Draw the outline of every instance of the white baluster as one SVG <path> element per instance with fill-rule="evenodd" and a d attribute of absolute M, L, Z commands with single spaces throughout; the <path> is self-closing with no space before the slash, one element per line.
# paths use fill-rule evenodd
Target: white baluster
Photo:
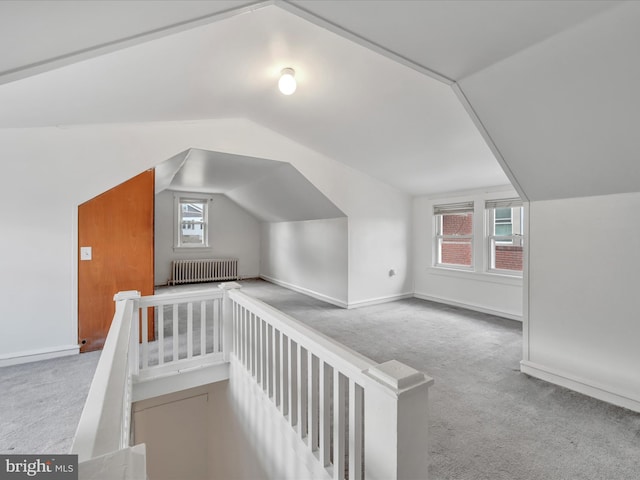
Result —
<path fill-rule="evenodd" d="M 307 435 L 307 406 L 308 384 L 307 352 L 298 342 L 297 349 L 297 392 L 298 431 L 300 438 L 305 438 Z"/>
<path fill-rule="evenodd" d="M 189 302 L 187 305 L 187 358 L 190 359 L 193 357 L 193 303 Z"/>
<path fill-rule="evenodd" d="M 257 315 L 255 316 L 256 338 L 256 349 L 255 364 L 256 370 L 255 375 L 258 386 L 262 385 L 262 319 Z"/>
<path fill-rule="evenodd" d="M 200 307 L 200 355 L 202 356 L 206 354 L 206 335 L 207 331 L 206 322 L 206 301 L 202 300 Z M 215 311 L 215 303 L 214 305 L 214 313 Z"/>
<path fill-rule="evenodd" d="M 268 338 L 269 328 L 268 324 L 265 320 L 261 322 L 262 334 L 262 340 L 261 344 L 262 350 L 261 358 L 262 368 L 262 385 L 263 391 L 268 393 L 269 383 L 269 364 L 270 358 L 268 353 L 269 347 L 269 336 Z"/>
<path fill-rule="evenodd" d="M 179 329 L 178 308 L 178 304 L 173 304 L 173 333 L 172 331 L 173 339 L 173 361 L 177 361 L 179 357 L 179 335 L 178 337 Z"/>
<path fill-rule="evenodd" d="M 358 480 L 362 479 L 363 442 L 363 424 L 364 392 L 363 388 L 350 378 L 349 383 L 349 479 Z"/>
<path fill-rule="evenodd" d="M 279 406 L 281 401 L 280 390 L 281 375 L 280 362 L 280 332 L 273 326 L 272 337 L 272 360 L 273 364 L 272 383 L 272 397 L 276 406 Z"/>
<path fill-rule="evenodd" d="M 345 475 L 346 435 L 345 429 L 346 425 L 345 404 L 346 406 L 346 378 L 339 372 L 337 368 L 334 368 L 333 377 L 333 387 L 334 391 L 333 400 L 333 468 L 333 476 L 334 480 L 339 480 L 344 479 Z"/>
<path fill-rule="evenodd" d="M 249 312 L 249 319 L 250 331 L 249 329 L 250 337 L 249 350 L 250 358 L 250 362 L 249 368 L 251 375 L 255 377 L 256 371 L 255 367 L 256 355 L 256 346 L 257 348 L 256 339 L 256 328 L 255 315 L 253 312 Z"/>
<path fill-rule="evenodd" d="M 289 396 L 288 391 L 288 377 L 289 373 L 288 368 L 288 357 L 287 353 L 288 339 L 284 334 L 280 334 L 280 346 L 279 344 L 280 351 L 280 409 L 283 416 L 288 415 L 289 411 L 288 400 Z"/>
<path fill-rule="evenodd" d="M 271 379 L 273 369 L 272 360 L 272 327 L 266 320 L 264 325 L 265 331 L 265 348 L 264 352 L 265 358 L 264 367 L 264 376 L 263 387 L 268 397 L 271 397 L 272 380 Z"/>
<path fill-rule="evenodd" d="M 312 452 L 318 450 L 318 426 L 319 394 L 318 390 L 319 384 L 319 369 L 318 358 L 313 355 L 309 350 L 307 363 L 308 369 L 308 446 Z"/>
<path fill-rule="evenodd" d="M 330 465 L 331 425 L 331 397 L 332 367 L 322 360 L 320 364 L 319 387 L 320 400 L 319 411 L 319 460 L 324 467 Z"/>
<path fill-rule="evenodd" d="M 148 344 L 148 308 L 144 307 L 145 308 L 140 309 L 141 316 L 142 336 L 141 334 L 142 348 L 142 368 L 147 369 L 149 365 Z"/>
<path fill-rule="evenodd" d="M 298 413 L 297 404 L 298 383 L 297 380 L 297 348 L 295 343 L 289 338 L 288 358 L 289 362 L 288 364 L 289 382 L 289 397 L 288 401 L 289 409 L 289 421 L 292 427 L 296 426 L 298 422 L 297 413 Z"/>
<path fill-rule="evenodd" d="M 241 339 L 242 345 L 242 362 L 246 369 L 247 368 L 249 355 L 248 352 L 248 346 L 249 336 L 248 325 L 247 312 L 245 308 L 241 305 L 242 331 L 242 335 Z"/>
<path fill-rule="evenodd" d="M 224 352 L 224 330 L 223 321 L 221 321 L 221 309 L 220 300 L 213 300 L 213 328 L 212 351 L 215 352 Z M 231 331 L 229 331 L 227 340 L 228 344 L 228 349 L 231 349 Z M 231 329 L 231 321 L 229 319 L 228 328 Z"/>

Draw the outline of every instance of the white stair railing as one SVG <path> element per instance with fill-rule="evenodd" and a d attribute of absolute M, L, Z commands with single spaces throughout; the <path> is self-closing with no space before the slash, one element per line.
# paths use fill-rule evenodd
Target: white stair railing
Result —
<path fill-rule="evenodd" d="M 121 292 L 115 296 L 116 310 L 70 452 L 78 454 L 80 471 L 108 470 L 123 458 L 132 463 L 113 479 L 145 478 L 143 450 L 131 448 L 131 408 L 133 383 L 194 370 L 214 362 L 231 365 L 231 381 L 239 384 L 247 378 L 253 386 L 251 402 L 274 412 L 286 429 L 277 429 L 296 453 L 279 452 L 279 456 L 304 454 L 313 478 L 385 480 L 427 478 L 428 457 L 427 438 L 427 390 L 433 380 L 421 372 L 395 361 L 377 364 L 264 303 L 240 292 L 238 283 L 232 282 L 213 289 L 190 293 L 140 297 L 139 292 Z M 150 314 L 157 323 L 157 340 L 149 342 Z M 169 335 L 165 335 L 165 318 L 170 318 Z M 267 442 L 273 438 L 274 432 L 267 432 Z"/>
<path fill-rule="evenodd" d="M 206 356 L 206 361 L 222 361 L 224 355 L 222 337 L 223 333 L 221 315 L 223 293 L 219 288 L 183 293 L 173 293 L 141 297 L 135 305 L 139 312 L 140 322 L 134 322 L 132 339 L 140 338 L 140 347 L 132 343 L 131 348 L 134 353 L 131 367 L 138 380 L 152 377 L 202 364 Z M 150 331 L 150 325 L 155 325 L 154 331 Z"/>
<path fill-rule="evenodd" d="M 226 292 L 224 307 L 224 327 L 230 326 L 231 361 L 240 364 L 289 424 L 298 439 L 333 479 L 368 479 L 427 478 L 428 457 L 427 440 L 427 393 L 433 380 L 417 370 L 395 361 L 377 364 L 321 334 L 272 307 L 241 292 L 238 283 L 222 285 Z"/>
<path fill-rule="evenodd" d="M 128 451 L 130 444 L 132 386 L 132 378 L 129 366 L 129 349 L 136 299 L 140 296 L 139 292 L 119 292 L 114 298 L 116 302 L 116 311 L 104 345 L 71 448 L 71 453 L 78 455 L 79 466 L 81 473 L 91 462 L 91 469 L 95 467 L 94 459 L 103 458 L 100 468 L 107 469 L 113 466 L 110 455 L 116 452 Z M 146 478 L 144 462 L 136 461 L 131 465 L 118 464 L 119 468 L 112 471 L 114 480 L 122 478 Z M 145 452 L 138 451 L 137 459 Z"/>

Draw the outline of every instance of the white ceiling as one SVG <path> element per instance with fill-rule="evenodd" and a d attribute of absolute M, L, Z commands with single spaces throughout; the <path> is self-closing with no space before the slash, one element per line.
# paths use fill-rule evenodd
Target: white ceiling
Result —
<path fill-rule="evenodd" d="M 243 117 L 263 125 L 329 157 L 365 172 L 411 194 L 421 194 L 508 184 L 506 177 L 450 87 L 275 6 L 269 5 L 252 12 L 234 16 L 75 63 L 0 86 L 0 127 L 33 127 L 54 125 L 143 122 Z M 286 66 L 295 67 L 299 84 L 297 93 L 289 97 L 283 96 L 275 89 L 279 71 Z M 65 22 L 71 26 L 76 25 L 70 14 Z"/>
<path fill-rule="evenodd" d="M 3 0 L 0 4 L 0 44 L 12 47 L 3 49 L 0 59 L 0 73 L 1 83 L 86 58 L 158 37 L 186 28 L 184 24 L 194 25 L 211 22 L 215 18 L 225 18 L 225 12 L 241 9 L 246 5 L 255 4 L 255 1 L 224 0 L 206 1 L 183 0 L 179 1 L 150 0 L 146 1 L 114 1 L 94 0 L 87 2 L 72 0 Z"/>
<path fill-rule="evenodd" d="M 452 81 L 457 81 L 548 38 L 622 2 L 611 0 L 596 1 L 502 0 L 455 0 L 435 1 L 397 0 L 391 1 L 369 0 L 346 1 L 340 0 L 292 0 L 292 4 L 355 35 Z"/>
<path fill-rule="evenodd" d="M 635 143 L 627 122 L 634 123 L 637 85 L 638 3 L 609 1 L 325 1 L 263 2 L 199 1 L 0 2 L 0 43 L 13 47 L 0 58 L 0 127 L 10 127 L 244 117 L 261 124 L 338 161 L 348 164 L 411 194 L 430 194 L 507 184 L 507 178 L 449 85 L 460 86 L 472 109 L 523 192 L 530 200 L 629 190 L 640 176 L 632 161 Z M 275 91 L 278 71 L 288 65 L 298 70 L 299 92 L 286 98 Z M 596 168 L 608 148 L 607 168 Z M 596 111 L 597 122 L 588 116 Z"/>

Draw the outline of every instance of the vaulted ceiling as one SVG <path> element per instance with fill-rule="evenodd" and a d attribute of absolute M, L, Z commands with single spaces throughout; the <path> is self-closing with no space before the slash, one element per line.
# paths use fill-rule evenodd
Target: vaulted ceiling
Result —
<path fill-rule="evenodd" d="M 255 3 L 238 1 L 0 2 L 0 43 L 12 46 L 0 58 L 0 128 L 243 117 L 259 123 L 325 155 L 378 178 L 410 194 L 431 194 L 514 183 L 523 196 L 533 200 L 639 190 L 640 174 L 636 136 L 640 63 L 636 60 L 640 41 L 640 3 L 607 1 L 477 1 L 272 1 Z M 295 67 L 300 88 L 292 97 L 281 96 L 274 87 L 281 68 Z"/>

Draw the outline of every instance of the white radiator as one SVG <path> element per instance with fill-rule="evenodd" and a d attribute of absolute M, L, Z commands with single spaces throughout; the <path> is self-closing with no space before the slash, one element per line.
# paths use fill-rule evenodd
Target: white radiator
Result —
<path fill-rule="evenodd" d="M 192 259 L 188 260 L 177 260 L 172 262 L 170 285 L 186 283 L 209 282 L 213 281 L 234 280 L 238 280 L 238 259 Z"/>

